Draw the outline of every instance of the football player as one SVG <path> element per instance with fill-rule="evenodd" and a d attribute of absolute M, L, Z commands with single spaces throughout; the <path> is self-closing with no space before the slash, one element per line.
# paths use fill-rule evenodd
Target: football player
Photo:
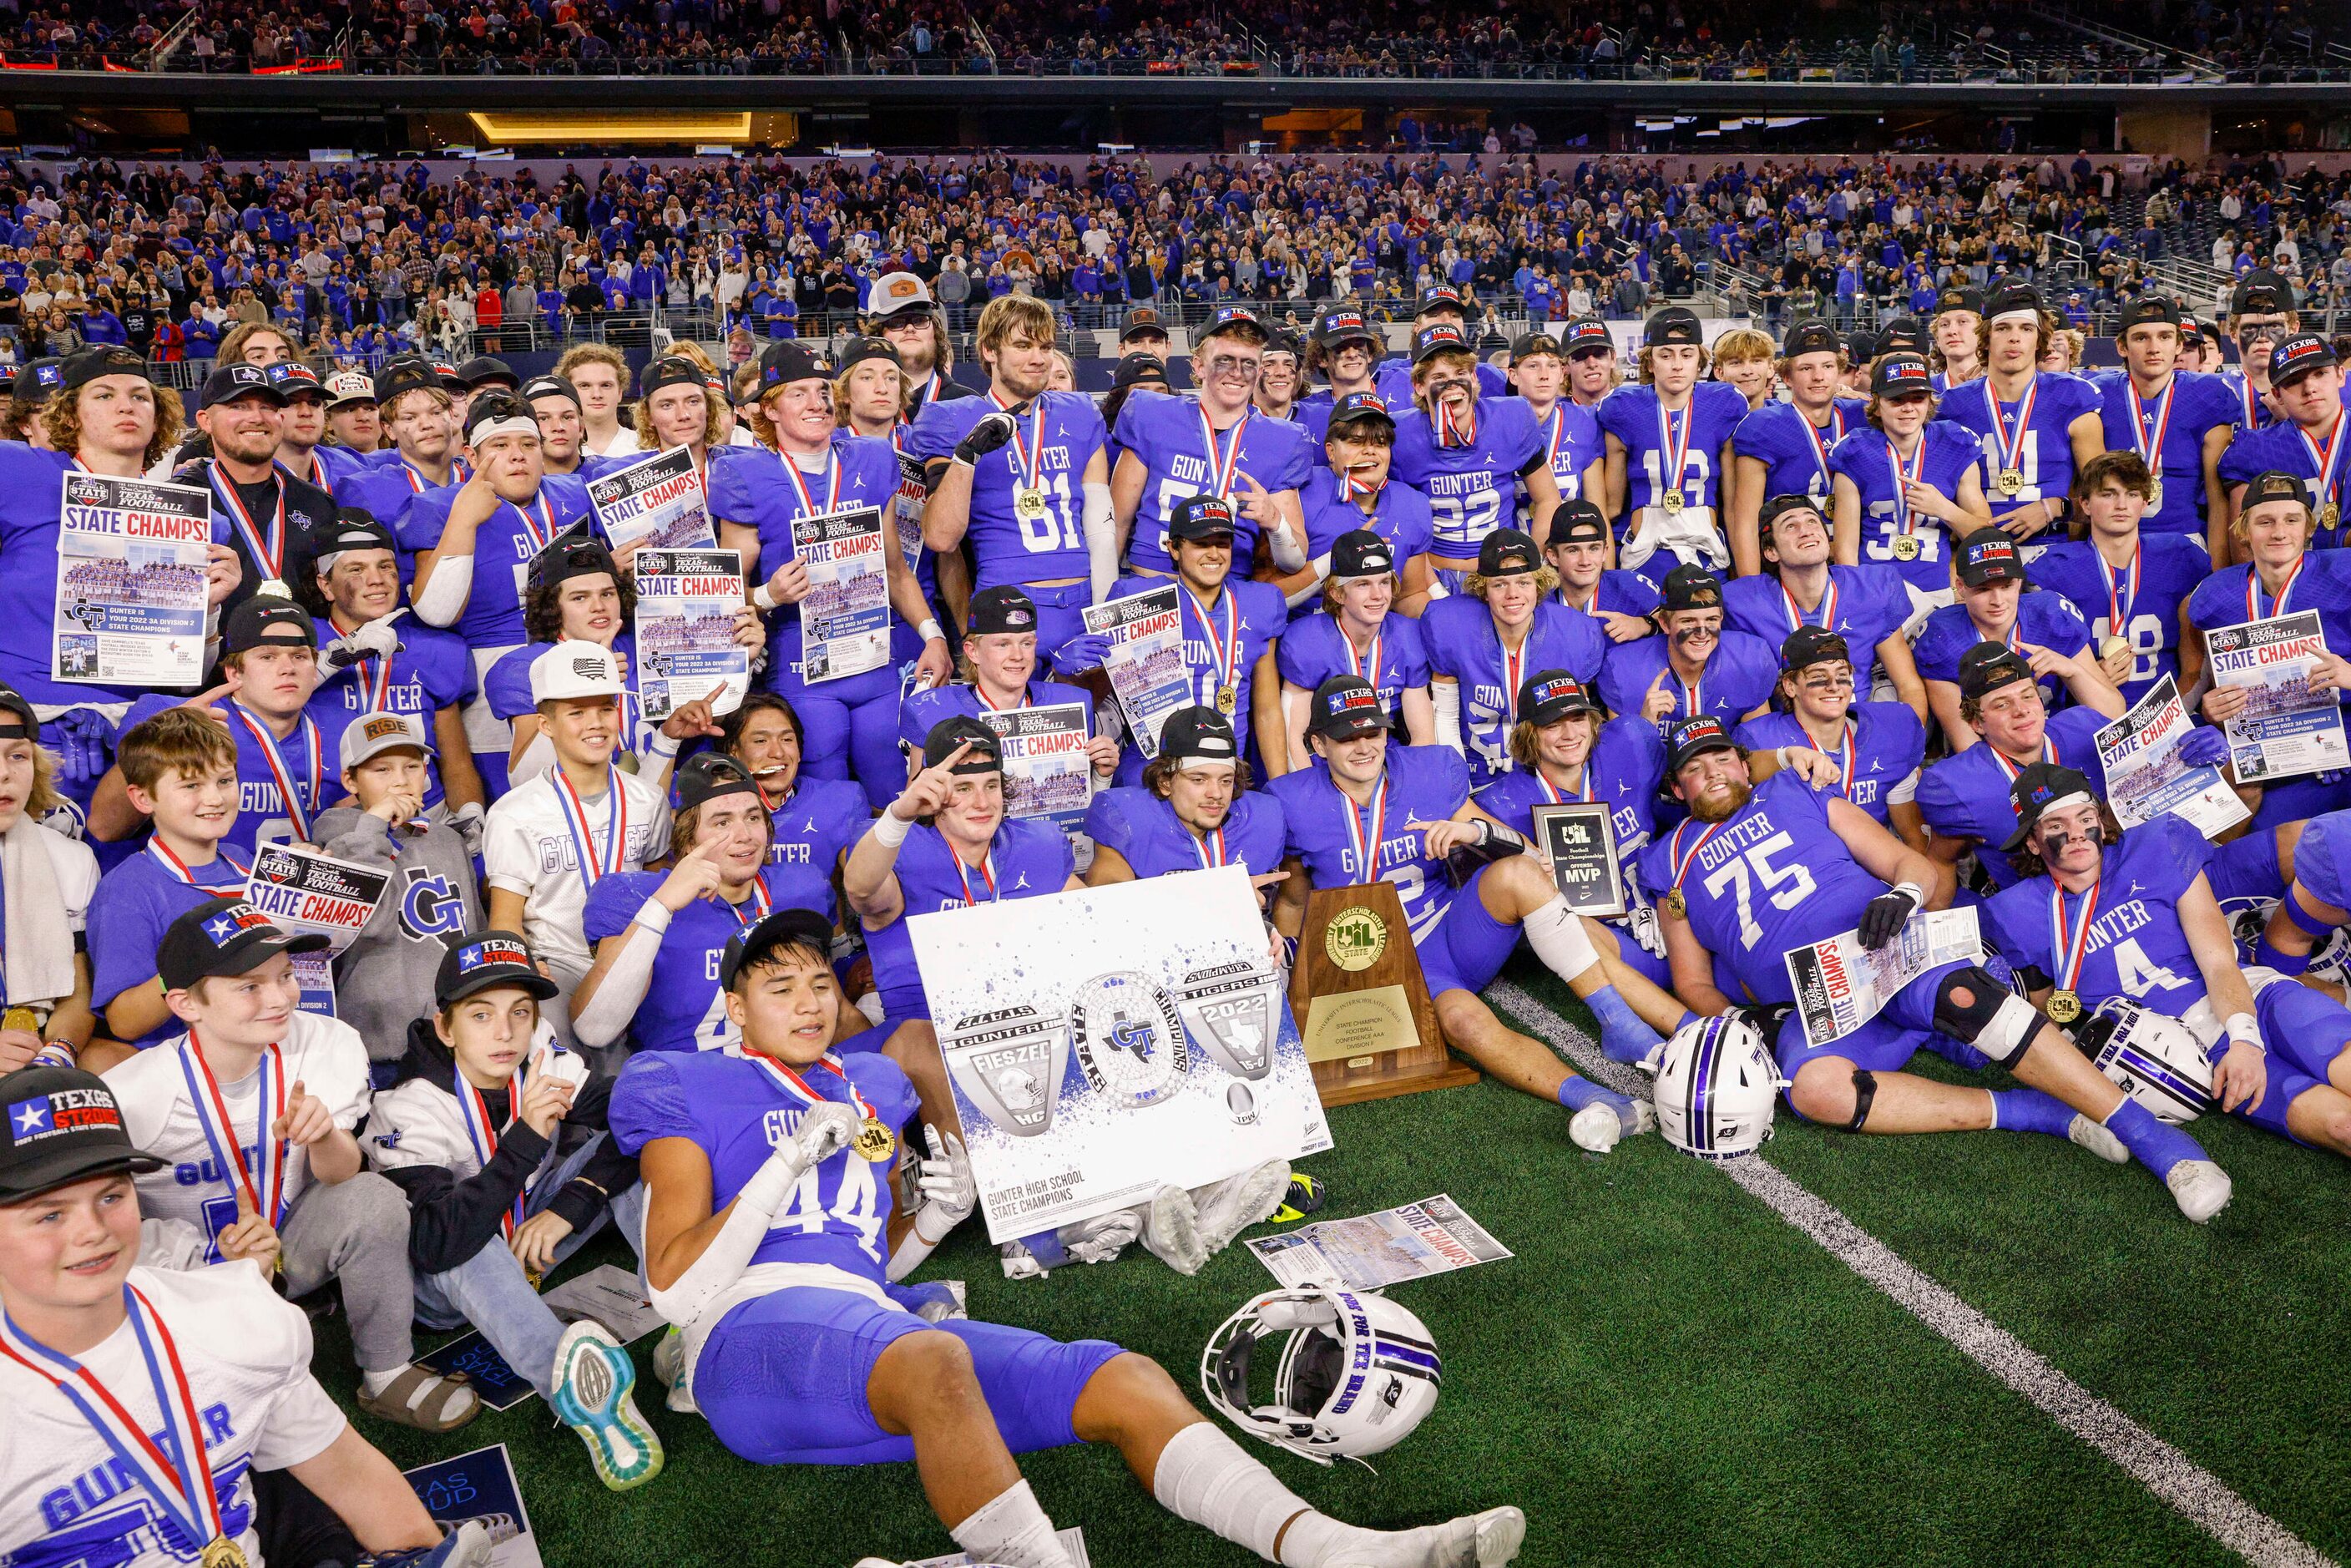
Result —
<path fill-rule="evenodd" d="M 1656 586 L 1644 576 L 1605 565 L 1614 549 L 1606 519 L 1594 502 L 1581 497 L 1562 502 L 1554 514 L 1542 554 L 1560 580 L 1554 601 L 1564 608 L 1586 614 L 1597 622 L 1611 643 L 1629 642 L 1656 634 L 1654 615 L 1660 601 Z"/>
<path fill-rule="evenodd" d="M 2279 340 L 2269 357 L 2271 397 L 2283 417 L 2275 423 L 2257 430 L 2240 429 L 2220 458 L 2218 474 L 2236 507 L 2246 506 L 2244 490 L 2252 476 L 2274 469 L 2299 476 L 2307 487 L 2314 520 L 2314 548 L 2326 549 L 2345 542 L 2344 511 L 2351 500 L 2351 439 L 2345 439 L 2344 372 L 2327 339 L 2313 333 L 2294 333 Z"/>
<path fill-rule="evenodd" d="M 1306 356 L 1306 372 L 1322 377 L 1326 384 L 1301 398 L 1291 417 L 1316 440 L 1325 440 L 1331 417 L 1339 402 L 1354 393 L 1365 393 L 1387 406 L 1375 389 L 1374 371 L 1381 342 L 1375 331 L 1367 324 L 1361 310 L 1349 305 L 1323 312 L 1317 319 Z"/>
<path fill-rule="evenodd" d="M 2028 285 L 2010 284 L 1992 294 L 1979 340 L 1987 371 L 1979 382 L 1944 394 L 1941 415 L 1972 431 L 1980 438 L 1993 522 L 2019 540 L 2033 538 L 2064 520 L 2074 472 L 2106 448 L 2098 393 L 2081 378 L 2038 368 L 2053 333 L 2039 293 Z"/>
<path fill-rule="evenodd" d="M 1871 366 L 1867 427 L 1848 434 L 1831 453 L 1836 561 L 1844 564 L 1892 564 L 1910 590 L 1914 624 L 1930 609 L 1952 602 L 1948 546 L 1952 538 L 1991 523 L 1980 478 L 1980 454 L 1971 431 L 1939 417 L 1926 361 L 1914 354 L 1890 354 Z"/>
<path fill-rule="evenodd" d="M 1723 585 L 1707 568 L 1687 563 L 1676 566 L 1667 576 L 1656 620 L 1663 635 L 1610 645 L 1597 685 L 1609 710 L 1617 716 L 1636 715 L 1656 723 L 1696 713 L 1714 713 L 1730 724 L 1762 714 L 1778 681 L 1778 660 L 1770 642 L 1725 626 Z"/>
<path fill-rule="evenodd" d="M 915 693 L 905 699 L 899 713 L 899 739 L 909 758 L 909 776 L 919 768 L 914 762 L 933 726 L 946 717 L 1074 703 L 1084 708 L 1089 737 L 1087 749 L 1097 781 L 1109 779 L 1119 763 L 1120 748 L 1116 739 L 1095 732 L 1092 695 L 1083 688 L 1037 677 L 1040 631 L 1045 613 L 1020 587 L 1006 584 L 980 590 L 972 597 L 962 659 L 966 679 Z"/>
<path fill-rule="evenodd" d="M 1863 428 L 1867 405 L 1862 401 L 1840 396 L 1844 346 L 1825 320 L 1798 322 L 1787 331 L 1777 371 L 1792 394 L 1790 402 L 1768 402 L 1746 414 L 1735 428 L 1727 524 L 1733 561 L 1741 577 L 1758 573 L 1761 564 L 1758 528 L 1766 500 L 1792 495 L 1808 498 L 1825 517 L 1833 491 L 1830 455 L 1849 432 Z"/>
<path fill-rule="evenodd" d="M 1723 607 L 1728 626 L 1775 644 L 1806 626 L 1834 632 L 1853 650 L 1856 690 L 1868 694 L 1883 680 L 1895 697 L 1911 706 L 1923 720 L 1927 715 L 1926 694 L 1903 631 L 1914 611 L 1901 576 L 1888 564 L 1834 565 L 1827 505 L 1806 494 L 1774 494 L 1762 503 L 1756 516 L 1763 571 L 1735 578 L 1723 585 Z"/>
<path fill-rule="evenodd" d="M 1461 585 L 1461 593 L 1433 603 L 1421 619 L 1421 633 L 1429 656 L 1436 742 L 1469 758 L 1473 782 L 1481 783 L 1512 768 L 1508 745 L 1516 697 L 1529 669 L 1564 667 L 1587 684 L 1599 674 L 1609 644 L 1597 621 L 1551 596 L 1557 580 L 1531 537 L 1511 528 L 1491 531 L 1479 547 L 1475 572 Z"/>
<path fill-rule="evenodd" d="M 2030 591 L 2015 538 L 2005 530 L 1989 527 L 1961 537 L 1954 545 L 1955 603 L 1931 612 L 1913 647 L 1931 709 L 1952 751 L 1960 752 L 1976 743 L 1976 732 L 1959 715 L 1959 666 L 1967 652 L 1989 641 L 2011 648 L 2032 665 L 2045 701 L 2054 707 L 2067 701 L 2095 711 L 2109 720 L 2120 716 L 2126 706 L 2101 666 L 2084 616 L 2063 595 L 2037 589 Z"/>
<path fill-rule="evenodd" d="M 1562 501 L 1602 494 L 1605 476 L 1605 445 L 1593 410 L 1564 396 L 1568 371 L 1558 339 L 1546 333 L 1530 333 L 1518 338 L 1511 347 L 1510 374 L 1514 392 L 1527 402 L 1536 423 L 1537 436 Z M 1532 508 L 1522 500 L 1515 526 L 1533 534 Z"/>
<path fill-rule="evenodd" d="M 1418 331 L 1414 340 L 1411 406 L 1397 416 L 1392 469 L 1394 477 L 1426 496 L 1432 518 L 1431 564 L 1448 592 L 1458 591 L 1463 577 L 1474 569 L 1482 543 L 1496 531 L 1510 528 L 1520 512 L 1521 493 L 1536 537 L 1542 536 L 1561 497 L 1531 408 L 1522 399 L 1481 394 L 1477 372 L 1483 369 L 1461 329 L 1442 323 Z"/>
<path fill-rule="evenodd" d="M 2182 694 L 2194 690 L 2201 675 L 2204 650 L 2200 637 L 2182 637 L 2183 612 L 2194 589 L 2210 573 L 2210 559 L 2201 539 L 2187 533 L 2149 529 L 2147 516 L 2156 482 L 2137 453 L 2118 449 L 2095 456 L 2075 475 L 2074 503 L 2089 526 L 2085 538 L 2049 545 L 2032 564 L 2032 574 L 2040 587 L 2063 596 L 2087 622 L 2103 674 L 2118 688 L 2126 705 L 2137 702 L 2162 675 L 2172 674 Z"/>
<path fill-rule="evenodd" d="M 1350 532 L 1365 529 L 1380 538 L 1399 566 L 1398 609 L 1415 618 L 1423 612 L 1436 580 L 1428 554 L 1433 543 L 1431 510 L 1426 497 L 1407 484 L 1391 483 L 1396 422 L 1374 392 L 1350 392 L 1324 412 L 1328 473 L 1312 477 L 1301 495 L 1307 534 L 1307 564 L 1296 572 L 1279 574 L 1273 580 L 1290 603 L 1293 621 L 1312 616 L 1319 608 L 1319 591 L 1332 570 L 1331 556 L 1336 538 Z"/>
<path fill-rule="evenodd" d="M 1723 535 L 1724 483 L 1732 458 L 1731 435 L 1749 412 L 1744 396 L 1728 383 L 1700 381 L 1708 361 L 1701 324 L 1693 311 L 1671 306 L 1649 318 L 1640 355 L 1642 385 L 1617 388 L 1596 411 L 1606 442 L 1605 494 L 1599 502 L 1614 518 L 1619 542 L 1619 566 L 1635 570 L 1659 551 L 1719 570 L 1733 560 Z"/>
<path fill-rule="evenodd" d="M 1791 633 L 1781 645 L 1781 674 L 1771 712 L 1740 724 L 1735 737 L 1750 754 L 1751 775 L 1758 783 L 1808 752 L 1834 764 L 1824 777 L 1813 769 L 1811 780 L 1858 807 L 1915 850 L 1925 851 L 1928 840 L 1916 798 L 1927 738 L 1925 726 L 1914 710 L 1900 702 L 1856 701 L 1855 672 L 1846 640 L 1823 627 L 1805 626 Z"/>
<path fill-rule="evenodd" d="M 2169 298 L 2151 292 L 2133 300 L 2122 309 L 2115 341 L 2125 368 L 2089 377 L 2102 400 L 2103 444 L 2109 452 L 2135 454 L 2149 471 L 2148 497 L 2140 529 L 2147 537 L 2179 535 L 2204 543 L 2210 563 L 2226 560 L 2228 514 L 2218 473 L 2219 459 L 2230 443 L 2239 413 L 2238 400 L 2223 379 L 2185 372 L 2179 366 L 2184 328 L 2178 308 Z"/>
<path fill-rule="evenodd" d="M 1360 528 L 1339 535 L 1327 552 L 1328 574 L 1322 586 L 1322 613 L 1292 618 L 1277 652 L 1291 769 L 1306 766 L 1309 759 L 1304 725 L 1312 693 L 1327 679 L 1344 672 L 1368 680 L 1415 745 L 1435 741 L 1435 719 L 1422 623 L 1392 611 L 1400 590 L 1390 544 L 1372 530 Z"/>

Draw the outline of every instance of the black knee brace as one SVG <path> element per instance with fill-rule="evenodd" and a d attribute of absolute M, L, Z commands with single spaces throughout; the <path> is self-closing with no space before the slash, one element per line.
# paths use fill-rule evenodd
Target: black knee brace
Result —
<path fill-rule="evenodd" d="M 1855 1095 L 1855 1109 L 1846 1127 L 1848 1132 L 1860 1133 L 1864 1130 L 1877 1088 L 1877 1083 L 1874 1073 L 1866 1070 L 1855 1069 L 1851 1075 Z"/>
<path fill-rule="evenodd" d="M 1938 1030 L 1977 1049 L 1997 1065 L 2011 1066 L 2026 1051 L 2040 1019 L 2040 1013 L 2021 999 L 1986 968 L 1979 965 L 1953 971 L 1945 977 L 1937 989 L 1933 1019 Z"/>

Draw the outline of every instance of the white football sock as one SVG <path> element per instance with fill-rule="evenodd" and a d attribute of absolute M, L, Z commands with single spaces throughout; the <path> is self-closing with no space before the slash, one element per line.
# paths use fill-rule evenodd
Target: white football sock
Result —
<path fill-rule="evenodd" d="M 1025 1479 L 987 1502 L 949 1531 L 952 1538 L 973 1560 L 1010 1568 L 1075 1568 L 1060 1542 L 1054 1527 L 1038 1502 Z"/>
<path fill-rule="evenodd" d="M 1531 946 L 1545 965 L 1562 979 L 1572 981 L 1601 961 L 1579 915 L 1570 910 L 1563 897 L 1555 895 L 1524 918 L 1523 927 Z"/>
<path fill-rule="evenodd" d="M 1377 1542 L 1381 1533 L 1360 1529 L 1321 1515 L 1217 1427 L 1204 1421 L 1186 1427 L 1165 1446 L 1152 1478 L 1154 1497 L 1171 1512 L 1258 1553 L 1266 1560 L 1300 1568 L 1317 1568 L 1339 1547 L 1364 1548 Z M 1281 1539 L 1281 1555 L 1275 1556 L 1276 1540 Z"/>

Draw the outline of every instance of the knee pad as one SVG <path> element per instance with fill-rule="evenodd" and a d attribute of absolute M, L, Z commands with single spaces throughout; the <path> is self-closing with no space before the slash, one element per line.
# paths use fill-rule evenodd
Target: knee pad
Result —
<path fill-rule="evenodd" d="M 2014 995 L 1986 968 L 1979 965 L 1950 972 L 1937 987 L 1933 1019 L 1936 1029 L 1979 1050 L 1996 1065 L 2010 1066 L 2024 1053 L 2042 1018 L 2038 1011 Z M 1962 990 L 1969 995 L 1965 1003 L 1957 998 Z"/>
<path fill-rule="evenodd" d="M 1847 1132 L 1863 1133 L 1877 1088 L 1876 1079 L 1872 1071 L 1856 1068 L 1852 1074 L 1852 1082 L 1855 1092 L 1855 1109 L 1846 1127 Z"/>

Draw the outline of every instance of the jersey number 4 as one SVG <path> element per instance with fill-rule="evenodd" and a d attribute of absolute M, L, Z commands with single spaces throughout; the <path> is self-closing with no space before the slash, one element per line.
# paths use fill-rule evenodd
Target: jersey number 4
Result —
<path fill-rule="evenodd" d="M 1772 856 L 1793 850 L 1792 835 L 1782 830 L 1720 865 L 1702 883 L 1708 894 L 1719 898 L 1727 889 L 1735 890 L 1741 947 L 1752 948 L 1762 936 L 1762 929 L 1754 918 L 1752 899 L 1759 883 L 1773 909 L 1784 912 L 1794 908 L 1814 893 L 1817 886 L 1809 870 L 1800 862 L 1775 866 Z"/>

